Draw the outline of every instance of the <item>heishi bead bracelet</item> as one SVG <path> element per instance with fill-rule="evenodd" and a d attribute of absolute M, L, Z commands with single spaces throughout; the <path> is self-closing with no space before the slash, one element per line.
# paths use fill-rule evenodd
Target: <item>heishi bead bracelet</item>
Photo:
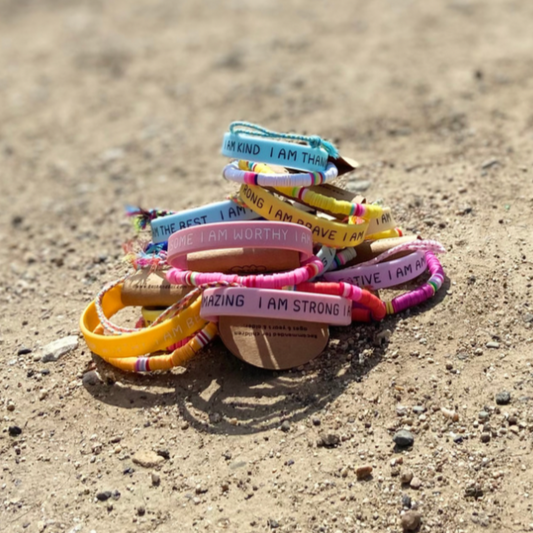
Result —
<path fill-rule="evenodd" d="M 223 177 L 229 181 L 235 182 L 241 184 L 258 185 L 264 187 L 293 187 L 297 188 L 304 187 L 308 187 L 325 183 L 337 177 L 338 173 L 336 166 L 329 161 L 324 172 L 286 173 L 279 174 L 272 172 L 264 172 L 265 165 L 261 163 L 246 162 L 248 167 L 245 169 L 240 169 L 240 162 L 234 161 L 224 168 L 223 173 Z"/>
<path fill-rule="evenodd" d="M 341 200 L 315 192 L 310 188 L 324 183 L 337 176 L 337 171 L 335 167 L 335 175 L 331 177 L 327 176 L 323 179 L 313 174 L 275 174 L 271 167 L 262 163 L 256 163 L 245 160 L 229 164 L 225 169 L 232 168 L 232 172 L 236 175 L 236 166 L 243 172 L 239 175 L 242 179 L 247 171 L 252 174 L 247 180 L 241 179 L 233 181 L 266 187 L 273 187 L 284 196 L 295 199 L 307 206 L 335 215 L 341 215 L 345 217 L 360 217 L 364 219 L 377 219 L 383 215 L 383 208 L 379 205 L 358 203 Z M 252 179 L 254 175 L 261 179 Z M 225 172 L 223 177 L 227 177 Z"/>
<path fill-rule="evenodd" d="M 369 222 L 354 216 L 350 218 L 350 223 L 346 224 L 321 218 L 298 209 L 291 205 L 279 199 L 266 190 L 258 186 L 245 184 L 240 187 L 239 195 L 242 202 L 261 216 L 267 220 L 292 222 L 307 227 L 311 230 L 313 242 L 335 248 L 344 248 L 357 245 L 363 241 Z"/>
<path fill-rule="evenodd" d="M 442 286 L 445 276 L 441 263 L 433 253 L 429 251 L 425 253 L 430 277 L 428 281 L 424 283 L 418 288 L 396 297 L 389 301 L 384 301 L 388 315 L 395 314 L 414 306 L 420 304 L 434 296 Z"/>
<path fill-rule="evenodd" d="M 366 290 L 356 286 L 341 282 L 340 283 L 332 282 L 315 282 L 313 283 L 302 283 L 296 286 L 294 290 L 312 293 L 336 295 L 351 300 L 356 304 L 360 305 L 367 309 L 372 319 L 378 321 L 383 319 L 386 313 L 385 305 L 377 296 Z"/>
<path fill-rule="evenodd" d="M 109 318 L 125 307 L 121 299 L 121 293 L 123 278 L 117 282 L 106 285 L 97 298 L 88 305 L 80 319 L 80 328 L 88 346 L 93 352 L 106 359 L 140 356 L 161 350 L 191 336 L 207 324 L 199 315 L 201 301 L 198 297 L 200 291 L 193 291 L 188 294 L 173 307 L 173 312 L 180 313 L 167 319 L 165 315 L 160 316 L 160 322 L 154 322 L 152 326 L 141 330 L 135 329 L 121 328 L 110 323 Z M 106 330 L 114 335 L 104 335 Z"/>

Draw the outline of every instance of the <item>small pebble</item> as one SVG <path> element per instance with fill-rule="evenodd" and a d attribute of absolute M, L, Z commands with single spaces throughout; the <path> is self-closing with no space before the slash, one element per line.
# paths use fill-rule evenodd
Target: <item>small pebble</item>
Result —
<path fill-rule="evenodd" d="M 414 435 L 409 431 L 404 429 L 399 431 L 394 435 L 393 439 L 395 443 L 398 447 L 408 447 L 413 445 L 414 441 Z"/>
<path fill-rule="evenodd" d="M 284 432 L 289 432 L 290 430 L 290 423 L 286 420 L 282 422 L 280 429 Z"/>
<path fill-rule="evenodd" d="M 490 418 L 490 414 L 486 411 L 480 411 L 478 415 L 478 417 L 481 421 L 485 421 L 489 419 Z"/>
<path fill-rule="evenodd" d="M 13 437 L 16 436 L 20 435 L 22 433 L 22 429 L 20 427 L 16 426 L 10 426 L 9 425 L 8 430 L 9 435 Z"/>
<path fill-rule="evenodd" d="M 405 485 L 410 484 L 413 479 L 414 476 L 412 472 L 408 470 L 401 472 L 401 474 L 400 479 L 401 483 Z"/>
<path fill-rule="evenodd" d="M 402 507 L 405 508 L 410 509 L 412 504 L 412 500 L 410 496 L 406 494 L 403 494 L 402 497 Z"/>
<path fill-rule="evenodd" d="M 19 348 L 17 352 L 17 355 L 24 355 L 29 354 L 33 351 L 31 350 L 33 349 L 22 346 L 24 347 Z"/>
<path fill-rule="evenodd" d="M 85 386 L 94 386 L 98 385 L 102 383 L 102 381 L 100 377 L 96 371 L 92 370 L 85 373 L 82 378 L 82 384 Z"/>
<path fill-rule="evenodd" d="M 133 463 L 146 468 L 152 468 L 161 465 L 166 460 L 162 456 L 155 452 L 151 451 L 137 451 L 132 458 Z"/>
<path fill-rule="evenodd" d="M 144 506 L 139 506 L 136 508 L 136 512 L 138 516 L 144 516 L 146 512 L 146 510 Z"/>
<path fill-rule="evenodd" d="M 151 479 L 152 485 L 156 487 L 160 485 L 161 480 L 160 476 L 156 473 L 152 473 L 151 475 Z"/>
<path fill-rule="evenodd" d="M 415 490 L 416 490 L 420 489 L 422 485 L 422 481 L 417 477 L 413 477 L 413 478 L 410 483 L 410 487 Z"/>
<path fill-rule="evenodd" d="M 312 424 L 315 426 L 320 426 L 321 422 L 321 420 L 319 418 L 315 417 L 313 418 L 312 419 Z"/>
<path fill-rule="evenodd" d="M 9 399 L 6 405 L 6 409 L 11 412 L 15 410 L 15 405 L 13 401 Z"/>
<path fill-rule="evenodd" d="M 491 341 L 486 343 L 486 347 L 489 348 L 494 349 L 498 349 L 500 347 L 499 343 L 494 341 Z"/>
<path fill-rule="evenodd" d="M 453 420 L 451 421 L 455 422 L 459 420 L 459 416 L 455 411 L 442 407 L 441 410 L 442 414 L 447 418 Z"/>
<path fill-rule="evenodd" d="M 486 443 L 488 443 L 491 439 L 491 434 L 489 433 L 482 433 L 480 437 L 481 442 Z"/>
<path fill-rule="evenodd" d="M 408 532 L 414 532 L 418 530 L 421 524 L 421 513 L 414 511 L 408 511 L 401 517 L 401 524 L 403 531 Z"/>
<path fill-rule="evenodd" d="M 101 491 L 100 493 L 99 491 L 96 495 L 97 500 L 102 501 L 102 502 L 107 500 L 112 497 L 112 492 L 110 491 Z"/>
<path fill-rule="evenodd" d="M 497 393 L 495 397 L 496 404 L 501 405 L 505 405 L 509 404 L 511 400 L 511 396 L 509 392 L 507 391 L 503 391 L 498 393 Z"/>
<path fill-rule="evenodd" d="M 330 448 L 338 446 L 340 442 L 340 437 L 336 434 L 330 433 L 320 435 L 317 441 L 317 447 L 325 447 Z"/>
<path fill-rule="evenodd" d="M 362 480 L 366 479 L 370 477 L 373 469 L 372 466 L 368 465 L 364 465 L 357 468 L 355 472 L 356 472 L 356 476 L 358 480 Z"/>
<path fill-rule="evenodd" d="M 268 520 L 268 525 L 271 529 L 275 529 L 279 528 L 279 523 L 277 520 L 270 518 Z"/>

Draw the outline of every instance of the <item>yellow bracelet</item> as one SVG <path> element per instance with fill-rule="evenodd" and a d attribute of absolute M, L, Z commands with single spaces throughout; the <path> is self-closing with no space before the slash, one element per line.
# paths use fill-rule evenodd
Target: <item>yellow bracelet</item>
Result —
<path fill-rule="evenodd" d="M 313 242 L 335 248 L 344 248 L 360 244 L 364 239 L 369 223 L 357 217 L 350 217 L 350 223 L 346 224 L 334 221 L 323 219 L 302 211 L 287 203 L 277 198 L 266 190 L 259 186 L 245 184 L 240 187 L 239 197 L 248 207 L 268 220 L 275 220 L 294 223 L 308 227 L 312 233 Z"/>
<path fill-rule="evenodd" d="M 367 230 L 367 239 L 370 234 L 371 235 L 396 228 L 396 223 L 391 213 L 391 207 L 382 207 L 382 212 L 380 216 L 370 220 L 368 229 Z"/>
<path fill-rule="evenodd" d="M 145 326 L 151 325 L 161 314 L 167 307 L 153 307 L 143 306 L 141 309 L 141 313 L 144 320 Z"/>
<path fill-rule="evenodd" d="M 120 369 L 127 372 L 138 372 L 161 371 L 168 370 L 177 366 L 181 366 L 190 359 L 217 335 L 218 330 L 216 323 L 209 323 L 199 331 L 183 346 L 179 347 L 169 354 L 159 355 L 153 355 L 149 357 L 137 357 L 109 358 L 103 357 L 107 362 Z"/>
<path fill-rule="evenodd" d="M 343 200 L 338 200 L 332 197 L 317 193 L 309 187 L 275 187 L 275 190 L 284 196 L 295 199 L 313 208 L 335 215 L 343 215 L 347 217 L 357 216 L 366 220 L 375 219 L 382 216 L 383 212 L 382 206 L 373 204 L 369 204 L 355 203 Z M 267 165 L 262 163 L 254 163 L 250 161 L 240 160 L 239 167 L 241 170 L 252 171 L 256 173 L 270 174 L 274 171 Z"/>
<path fill-rule="evenodd" d="M 207 323 L 199 314 L 201 303 L 201 298 L 197 298 L 190 306 L 183 310 L 177 315 L 155 326 L 143 329 L 139 332 L 108 336 L 94 332 L 102 329 L 96 309 L 95 301 L 91 302 L 82 315 L 80 321 L 80 328 L 88 346 L 93 352 L 107 360 L 120 358 L 140 356 L 161 350 L 186 338 L 191 336 Z M 105 316 L 109 318 L 125 307 L 121 299 L 122 284 L 118 284 L 103 296 L 102 305 Z"/>

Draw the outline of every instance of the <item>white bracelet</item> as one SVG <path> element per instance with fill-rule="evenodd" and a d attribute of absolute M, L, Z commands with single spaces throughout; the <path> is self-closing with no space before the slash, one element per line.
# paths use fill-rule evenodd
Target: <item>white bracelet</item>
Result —
<path fill-rule="evenodd" d="M 225 179 L 242 184 L 255 185 L 259 185 L 265 187 L 308 187 L 321 184 L 336 178 L 338 174 L 337 168 L 333 163 L 329 162 L 324 172 L 316 172 L 273 174 L 256 173 L 252 170 L 257 167 L 257 163 L 247 162 L 251 170 L 240 170 L 238 161 L 233 161 L 224 168 L 223 175 Z"/>

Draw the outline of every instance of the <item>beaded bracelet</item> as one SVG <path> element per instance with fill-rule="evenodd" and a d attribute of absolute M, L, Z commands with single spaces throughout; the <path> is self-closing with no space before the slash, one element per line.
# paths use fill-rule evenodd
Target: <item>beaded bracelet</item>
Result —
<path fill-rule="evenodd" d="M 350 247 L 342 250 L 338 250 L 335 256 L 333 261 L 330 266 L 331 267 L 325 271 L 335 270 L 340 268 L 348 262 L 356 257 L 357 253 L 354 247 Z"/>
<path fill-rule="evenodd" d="M 262 163 L 256 163 L 245 161 L 246 167 L 241 169 L 241 162 L 233 161 L 224 168 L 223 173 L 223 177 L 229 181 L 244 184 L 257 185 L 265 187 L 273 187 L 292 188 L 307 187 L 324 183 L 332 180 L 337 177 L 338 171 L 336 167 L 333 163 L 329 162 L 324 172 L 289 173 L 283 173 L 265 172 L 264 169 L 268 167 Z"/>
<path fill-rule="evenodd" d="M 364 239 L 369 222 L 357 217 L 350 217 L 350 223 L 346 224 L 317 217 L 309 213 L 304 212 L 279 199 L 265 189 L 258 186 L 245 184 L 240 187 L 239 195 L 242 201 L 250 208 L 267 220 L 290 222 L 305 226 L 311 230 L 313 242 L 335 248 L 344 248 L 360 244 Z"/>
<path fill-rule="evenodd" d="M 255 275 L 241 276 L 233 274 L 211 273 L 203 273 L 173 268 L 168 271 L 166 275 L 167 280 L 173 284 L 199 287 L 211 283 L 217 283 L 221 282 L 232 283 L 247 287 L 273 289 L 280 289 L 286 286 L 295 285 L 309 280 L 323 272 L 324 266 L 321 260 L 315 256 L 313 256 L 304 262 L 301 267 L 289 272 L 265 275 Z"/>
<path fill-rule="evenodd" d="M 312 174 L 274 174 L 272 168 L 262 163 L 255 163 L 245 160 L 231 163 L 226 169 L 231 166 L 234 174 L 236 166 L 242 171 L 240 176 L 244 178 L 248 171 L 253 175 L 248 181 L 241 179 L 239 183 L 245 183 L 267 187 L 275 187 L 276 191 L 287 197 L 296 199 L 307 206 L 336 215 L 342 215 L 348 217 L 356 216 L 365 219 L 376 219 L 382 216 L 383 210 L 381 205 L 354 203 L 341 200 L 315 192 L 309 187 L 319 185 L 337 176 L 338 172 L 335 166 L 335 175 L 321 180 Z M 262 178 L 254 181 L 253 176 Z M 285 178 L 286 184 L 280 178 Z M 295 178 L 302 176 L 301 180 Z"/>
<path fill-rule="evenodd" d="M 190 359 L 213 339 L 217 334 L 217 327 L 215 323 L 210 322 L 199 331 L 183 345 L 175 348 L 173 352 L 169 354 L 134 357 L 127 357 L 111 358 L 104 356 L 102 358 L 114 366 L 126 372 L 139 372 L 160 371 L 169 370 L 174 367 L 181 366 Z"/>
<path fill-rule="evenodd" d="M 389 301 L 384 301 L 388 315 L 398 313 L 406 309 L 420 304 L 434 296 L 442 286 L 445 276 L 441 263 L 433 253 L 429 251 L 425 253 L 428 269 L 431 275 L 428 281 L 418 288 L 396 297 Z"/>
<path fill-rule="evenodd" d="M 125 307 L 121 299 L 122 283 L 125 277 L 104 287 L 96 299 L 87 306 L 80 319 L 80 328 L 88 346 L 93 352 L 106 359 L 117 358 L 128 356 L 140 356 L 161 350 L 192 335 L 207 324 L 199 315 L 201 300 L 198 296 L 200 291 L 192 291 L 165 312 L 149 327 L 143 330 L 125 328 L 116 326 L 110 322 L 109 318 Z M 113 335 L 104 335 L 104 330 L 113 333 Z M 171 313 L 180 313 L 167 319 Z"/>
<path fill-rule="evenodd" d="M 383 319 L 386 314 L 385 304 L 376 296 L 367 290 L 342 282 L 338 283 L 317 282 L 313 283 L 303 283 L 299 284 L 294 288 L 298 291 L 313 293 L 336 295 L 352 300 L 356 304 L 363 306 L 368 309 L 372 318 L 378 321 Z M 352 311 L 352 318 L 354 316 Z"/>

